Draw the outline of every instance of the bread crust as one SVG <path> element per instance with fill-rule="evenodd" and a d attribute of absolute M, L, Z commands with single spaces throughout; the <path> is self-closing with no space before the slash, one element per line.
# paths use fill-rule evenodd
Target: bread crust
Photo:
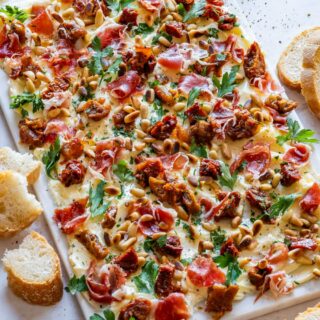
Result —
<path fill-rule="evenodd" d="M 316 117 L 320 118 L 320 88 L 318 88 L 317 77 L 319 76 L 317 70 L 317 65 L 320 61 L 320 47 L 315 40 L 304 49 L 303 60 L 303 69 L 301 73 L 301 81 L 302 93 L 310 109 L 315 115 Z"/>
<path fill-rule="evenodd" d="M 319 319 L 320 315 L 320 306 L 319 304 L 314 307 L 309 308 L 305 311 L 303 313 L 299 313 L 296 317 L 295 320 L 314 320 Z"/>
<path fill-rule="evenodd" d="M 277 66 L 278 75 L 281 81 L 287 86 L 295 90 L 301 90 L 301 82 L 300 78 L 299 80 L 292 79 L 285 69 L 287 58 L 290 52 L 296 43 L 300 41 L 304 38 L 308 36 L 309 33 L 317 31 L 320 33 L 320 27 L 315 27 L 310 29 L 309 29 L 302 32 L 294 38 L 284 51 L 283 51 L 281 55 L 278 63 Z M 301 62 L 301 67 L 302 65 L 302 60 Z"/>
<path fill-rule="evenodd" d="M 51 252 L 53 259 L 54 257 L 55 263 L 54 272 L 49 280 L 42 282 L 31 282 L 24 279 L 19 276 L 9 265 L 4 265 L 7 272 L 8 285 L 16 295 L 20 297 L 27 302 L 31 304 L 35 304 L 40 305 L 47 306 L 55 304 L 62 299 L 63 291 L 63 286 L 61 278 L 61 272 L 60 261 L 58 256 L 53 248 L 49 244 L 45 238 L 36 232 L 31 232 L 32 237 L 45 244 Z"/>

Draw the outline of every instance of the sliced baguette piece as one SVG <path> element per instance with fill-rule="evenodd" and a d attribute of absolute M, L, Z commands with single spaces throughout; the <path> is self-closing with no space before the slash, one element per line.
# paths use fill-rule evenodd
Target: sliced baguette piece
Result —
<path fill-rule="evenodd" d="M 26 178 L 22 175 L 13 171 L 2 171 L 0 174 L 0 237 L 9 237 L 13 235 L 32 224 L 35 219 L 41 214 L 42 210 L 41 204 L 37 200 L 34 195 L 29 193 Z"/>
<path fill-rule="evenodd" d="M 319 304 L 316 306 L 308 309 L 302 313 L 298 314 L 295 320 L 319 320 L 320 318 L 320 306 Z"/>
<path fill-rule="evenodd" d="M 13 150 L 8 147 L 2 147 L 0 150 L 0 171 L 11 170 L 20 173 L 26 177 L 29 184 L 31 185 L 35 183 L 38 179 L 41 171 L 41 162 L 34 160 L 32 154 L 21 154 Z"/>
<path fill-rule="evenodd" d="M 320 46 L 317 41 L 320 41 L 320 37 L 311 39 L 311 43 L 305 47 L 303 57 L 303 69 L 301 73 L 301 81 L 302 93 L 311 111 L 320 119 Z"/>
<path fill-rule="evenodd" d="M 29 303 L 40 305 L 52 305 L 61 300 L 63 293 L 63 286 L 61 276 L 61 270 L 59 258 L 55 251 L 49 244 L 45 238 L 36 232 L 32 231 L 29 235 L 25 237 L 23 241 L 17 249 L 6 251 L 2 260 L 7 274 L 8 284 L 14 293 Z"/>
<path fill-rule="evenodd" d="M 316 27 L 304 31 L 295 37 L 282 54 L 281 55 L 277 67 L 279 77 L 282 82 L 293 89 L 300 90 L 301 88 L 301 84 L 300 77 L 302 69 L 303 53 L 304 48 L 308 43 L 310 38 L 316 38 L 320 40 L 320 27 Z"/>

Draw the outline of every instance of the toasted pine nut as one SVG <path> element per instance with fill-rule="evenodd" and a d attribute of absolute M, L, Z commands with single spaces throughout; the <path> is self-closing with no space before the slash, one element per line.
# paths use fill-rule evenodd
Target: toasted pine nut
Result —
<path fill-rule="evenodd" d="M 302 227 L 304 223 L 303 223 L 302 219 L 298 218 L 296 215 L 292 215 L 290 219 L 290 223 L 298 227 Z"/>
<path fill-rule="evenodd" d="M 130 123 L 134 122 L 134 121 L 140 114 L 140 112 L 139 111 L 135 111 L 133 112 L 132 112 L 124 117 L 124 122 L 126 123 Z"/>
<path fill-rule="evenodd" d="M 34 72 L 30 71 L 26 71 L 22 73 L 24 74 L 23 75 L 27 77 L 28 78 L 30 78 L 33 82 L 35 80 L 35 76 Z"/>
<path fill-rule="evenodd" d="M 62 23 L 64 22 L 63 18 L 57 13 L 56 12 L 52 12 L 51 15 L 57 22 Z"/>
<path fill-rule="evenodd" d="M 164 232 L 157 232 L 152 235 L 152 239 L 156 240 L 157 239 L 161 237 L 166 235 L 166 233 Z"/>
<path fill-rule="evenodd" d="M 113 195 L 117 195 L 121 193 L 121 192 L 120 188 L 112 186 L 109 186 L 105 187 L 105 190 L 108 194 Z"/>
<path fill-rule="evenodd" d="M 145 196 L 145 191 L 142 189 L 138 188 L 134 188 L 130 190 L 131 194 L 135 196 L 136 197 L 141 198 Z"/>
<path fill-rule="evenodd" d="M 134 145 L 134 149 L 137 151 L 141 151 L 146 147 L 146 143 L 142 142 L 136 142 Z"/>
<path fill-rule="evenodd" d="M 256 236 L 261 230 L 263 226 L 263 222 L 260 220 L 256 220 L 254 223 L 252 228 L 253 236 Z"/>
<path fill-rule="evenodd" d="M 268 263 L 269 262 L 265 259 L 263 259 L 259 261 L 258 265 L 259 269 L 265 269 L 267 267 Z"/>
<path fill-rule="evenodd" d="M 239 229 L 242 235 L 251 235 L 252 237 L 253 233 L 252 230 L 247 227 L 243 225 L 241 225 L 240 224 Z"/>
<path fill-rule="evenodd" d="M 98 10 L 97 10 L 95 18 L 95 26 L 98 27 L 103 24 L 104 20 L 104 15 L 102 10 L 100 9 Z"/>
<path fill-rule="evenodd" d="M 182 22 L 183 19 L 181 15 L 176 12 L 172 12 L 171 15 L 173 16 L 174 20 L 179 21 L 177 22 Z"/>
<path fill-rule="evenodd" d="M 281 174 L 277 173 L 273 176 L 272 183 L 272 187 L 275 188 L 278 186 L 281 178 Z"/>
<path fill-rule="evenodd" d="M 221 148 L 221 152 L 223 156 L 226 160 L 230 160 L 232 158 L 232 154 L 230 149 L 228 145 L 226 143 L 222 143 Z"/>
<path fill-rule="evenodd" d="M 130 224 L 127 231 L 129 237 L 133 237 L 137 235 L 138 226 L 137 222 L 134 222 Z"/>
<path fill-rule="evenodd" d="M 61 113 L 61 109 L 57 108 L 53 108 L 55 109 L 48 110 L 47 115 L 49 119 L 51 119 L 55 118 Z"/>
<path fill-rule="evenodd" d="M 246 265 L 251 261 L 251 258 L 245 257 L 244 258 L 240 258 L 239 260 L 239 264 L 240 268 L 242 268 Z"/>
<path fill-rule="evenodd" d="M 203 221 L 202 226 L 203 228 L 208 231 L 213 231 L 218 227 L 214 224 L 212 224 L 204 222 Z"/>
<path fill-rule="evenodd" d="M 130 239 L 124 241 L 120 241 L 118 245 L 120 249 L 124 251 L 128 249 L 131 246 L 137 241 L 137 237 L 133 237 L 129 238 Z"/>
<path fill-rule="evenodd" d="M 65 10 L 62 14 L 63 17 L 66 18 L 73 18 L 75 13 L 75 10 L 73 8 L 69 8 Z"/>
<path fill-rule="evenodd" d="M 185 107 L 185 103 L 181 102 L 176 103 L 173 107 L 173 109 L 175 112 L 179 112 L 182 111 Z"/>
<path fill-rule="evenodd" d="M 26 86 L 27 90 L 31 93 L 35 92 L 36 89 L 34 84 L 32 80 L 29 78 L 27 78 L 26 81 Z"/>
<path fill-rule="evenodd" d="M 140 215 L 138 212 L 135 211 L 131 213 L 128 218 L 129 218 L 130 221 L 135 221 L 139 219 Z"/>
<path fill-rule="evenodd" d="M 187 221 L 189 217 L 187 213 L 182 206 L 177 206 L 176 209 L 178 216 L 181 219 Z"/>
<path fill-rule="evenodd" d="M 38 71 L 36 74 L 36 78 L 44 82 L 45 82 L 49 83 L 50 81 L 50 79 L 43 73 Z"/>
<path fill-rule="evenodd" d="M 314 258 L 315 263 L 319 268 L 320 266 L 320 255 L 315 255 Z"/>
<path fill-rule="evenodd" d="M 239 244 L 239 248 L 240 250 L 243 249 L 247 248 L 252 242 L 252 237 L 249 235 L 245 235 L 242 239 Z"/>
<path fill-rule="evenodd" d="M 122 109 L 127 113 L 131 113 L 136 111 L 136 109 L 131 106 L 126 106 Z"/>
<path fill-rule="evenodd" d="M 311 265 L 313 264 L 312 260 L 308 257 L 304 256 L 298 256 L 296 260 L 295 261 L 300 264 L 305 265 Z"/>
<path fill-rule="evenodd" d="M 140 220 L 141 222 L 150 221 L 154 219 L 152 215 L 148 214 L 145 214 L 141 216 Z"/>
<path fill-rule="evenodd" d="M 150 120 L 146 119 L 142 119 L 140 123 L 141 129 L 145 132 L 147 132 L 149 128 L 150 124 Z"/>
<path fill-rule="evenodd" d="M 320 269 L 316 268 L 313 269 L 313 274 L 318 277 L 320 277 Z"/>
<path fill-rule="evenodd" d="M 237 216 L 233 218 L 231 222 L 231 224 L 232 228 L 236 228 L 240 225 L 241 221 L 241 217 L 239 216 Z"/>
<path fill-rule="evenodd" d="M 209 157 L 212 159 L 217 159 L 218 157 L 217 151 L 215 150 L 211 150 L 209 153 Z"/>
<path fill-rule="evenodd" d="M 127 231 L 129 226 L 130 226 L 131 222 L 127 220 L 128 221 L 124 221 L 119 227 L 118 230 L 121 231 Z"/>
<path fill-rule="evenodd" d="M 259 187 L 259 190 L 264 191 L 271 191 L 272 189 L 272 185 L 271 185 L 267 183 L 263 183 L 265 184 L 261 184 Z"/>
<path fill-rule="evenodd" d="M 138 258 L 138 262 L 139 266 L 143 266 L 145 264 L 146 260 L 144 257 L 139 256 Z"/>

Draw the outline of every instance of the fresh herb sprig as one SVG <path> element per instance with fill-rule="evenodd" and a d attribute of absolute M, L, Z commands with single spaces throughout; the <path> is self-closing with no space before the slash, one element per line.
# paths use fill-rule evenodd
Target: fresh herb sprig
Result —
<path fill-rule="evenodd" d="M 86 284 L 86 279 L 84 275 L 78 278 L 74 275 L 73 277 L 69 279 L 67 286 L 65 288 L 66 291 L 71 294 L 74 295 L 78 292 L 81 292 L 88 291 L 88 288 Z"/>
<path fill-rule="evenodd" d="M 145 23 L 139 23 L 138 26 L 134 27 L 132 30 L 133 34 L 136 35 L 143 35 L 141 36 L 145 37 L 150 34 L 154 31 L 154 28 L 150 26 L 149 26 Z"/>
<path fill-rule="evenodd" d="M 44 109 L 44 104 L 42 100 L 39 95 L 32 93 L 23 92 L 22 94 L 13 96 L 11 98 L 10 108 L 13 109 L 18 109 L 20 108 L 22 116 L 24 117 L 28 115 L 28 111 L 23 107 L 28 104 L 32 104 L 32 112 L 34 113 L 38 111 L 40 111 Z"/>
<path fill-rule="evenodd" d="M 230 167 L 222 161 L 220 161 L 220 174 L 218 177 L 219 185 L 227 187 L 232 190 L 237 180 L 239 172 L 245 167 L 246 163 L 247 162 L 243 162 L 238 169 L 236 169 L 231 175 L 230 168 Z"/>
<path fill-rule="evenodd" d="M 148 260 L 144 266 L 143 265 L 142 271 L 139 275 L 134 277 L 133 280 L 139 292 L 154 294 L 154 289 L 155 283 L 158 273 L 159 268 L 156 262 L 152 260 Z"/>
<path fill-rule="evenodd" d="M 130 5 L 134 0 L 106 0 L 106 3 L 108 7 L 112 10 L 114 14 L 118 14 L 121 11 L 126 7 Z"/>
<path fill-rule="evenodd" d="M 236 257 L 232 256 L 230 253 L 226 253 L 223 255 L 221 255 L 214 258 L 214 260 L 218 265 L 218 266 L 222 268 L 226 268 L 227 267 L 226 281 L 226 285 L 229 285 L 237 282 L 235 281 L 238 279 L 242 272 Z"/>
<path fill-rule="evenodd" d="M 27 20 L 29 15 L 28 14 L 26 11 L 21 9 L 16 6 L 13 6 L 7 5 L 3 8 L 0 8 L 0 12 L 5 13 L 6 15 L 9 19 L 11 21 L 15 19 L 18 20 L 23 23 L 24 22 Z"/>
<path fill-rule="evenodd" d="M 103 311 L 103 316 L 99 315 L 100 314 L 95 313 L 91 316 L 90 316 L 89 320 L 115 320 L 115 315 L 113 311 L 109 309 L 107 309 Z"/>
<path fill-rule="evenodd" d="M 240 65 L 236 65 L 231 68 L 231 69 L 230 73 L 227 72 L 223 74 L 223 76 L 221 82 L 219 80 L 216 76 L 213 76 L 213 82 L 216 87 L 217 87 L 218 91 L 218 97 L 222 97 L 228 93 L 232 92 L 233 90 L 237 85 L 236 80 L 236 76 L 240 68 Z"/>
<path fill-rule="evenodd" d="M 206 158 L 208 157 L 208 154 L 206 146 L 202 144 L 197 144 L 193 139 L 190 146 L 190 152 L 195 155 L 199 157 Z"/>
<path fill-rule="evenodd" d="M 183 20 L 183 22 L 186 22 L 193 19 L 200 17 L 204 12 L 206 4 L 206 0 L 196 0 L 193 5 L 189 11 L 185 12 Z"/>
<path fill-rule="evenodd" d="M 301 128 L 298 121 L 292 119 L 288 119 L 287 121 L 287 125 L 289 130 L 287 134 L 283 135 L 277 137 L 277 142 L 279 145 L 283 145 L 284 143 L 288 141 L 292 141 L 304 143 L 319 143 L 318 139 L 314 138 L 315 133 L 313 130 L 307 129 L 301 129 Z"/>
<path fill-rule="evenodd" d="M 161 236 L 157 239 L 155 240 L 151 238 L 147 238 L 144 242 L 143 247 L 146 252 L 153 251 L 155 247 L 157 247 L 161 248 L 165 246 L 167 241 L 167 235 L 162 235 L 164 236 Z"/>
<path fill-rule="evenodd" d="M 199 87 L 195 87 L 193 88 L 192 88 L 189 94 L 187 102 L 187 107 L 188 107 L 192 106 L 197 98 L 199 97 L 201 89 Z"/>
<path fill-rule="evenodd" d="M 298 196 L 300 195 L 298 194 L 290 194 L 288 195 L 280 196 L 276 198 L 276 202 L 269 208 L 267 212 L 267 216 L 271 218 L 276 218 L 283 215 L 293 204 Z"/>
<path fill-rule="evenodd" d="M 118 177 L 121 182 L 129 182 L 133 181 L 134 178 L 133 173 L 128 167 L 128 165 L 126 161 L 124 160 L 120 160 L 117 164 L 113 166 L 113 170 L 114 174 Z"/>
<path fill-rule="evenodd" d="M 90 207 L 91 217 L 94 218 L 101 215 L 105 213 L 106 209 L 110 206 L 110 202 L 104 202 L 104 193 L 105 195 L 104 188 L 106 184 L 107 183 L 101 180 L 100 180 L 99 184 L 98 182 L 96 189 L 91 186 L 90 185 L 89 194 L 89 201 L 88 203 Z"/>
<path fill-rule="evenodd" d="M 42 161 L 45 165 L 46 175 L 52 179 L 54 179 L 52 176 L 52 169 L 53 171 L 56 167 L 56 163 L 59 161 L 60 157 L 61 146 L 59 137 L 58 136 L 53 144 L 52 144 L 47 152 L 45 152 L 42 158 Z"/>
<path fill-rule="evenodd" d="M 221 229 L 219 226 L 218 228 L 211 232 L 210 233 L 210 238 L 214 246 L 214 248 L 215 252 L 219 252 L 222 245 L 226 240 L 226 231 Z"/>

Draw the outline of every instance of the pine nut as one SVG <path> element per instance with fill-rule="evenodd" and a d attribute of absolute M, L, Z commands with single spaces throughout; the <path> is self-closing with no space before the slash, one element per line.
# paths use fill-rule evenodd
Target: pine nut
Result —
<path fill-rule="evenodd" d="M 320 266 L 320 255 L 315 255 L 314 258 L 315 263 L 319 268 Z"/>
<path fill-rule="evenodd" d="M 247 257 L 243 258 L 240 258 L 239 260 L 239 264 L 240 268 L 242 268 L 246 265 L 251 261 L 251 259 Z"/>
<path fill-rule="evenodd" d="M 134 145 L 134 149 L 139 152 L 140 151 L 141 151 L 146 147 L 146 143 L 142 142 L 136 142 Z"/>
<path fill-rule="evenodd" d="M 174 279 L 179 281 L 180 280 L 183 278 L 183 272 L 178 270 L 175 270 L 174 275 Z"/>
<path fill-rule="evenodd" d="M 28 92 L 32 93 L 35 92 L 36 89 L 34 84 L 32 80 L 29 78 L 27 78 L 26 81 L 26 87 L 28 91 Z"/>
<path fill-rule="evenodd" d="M 320 277 L 320 269 L 316 268 L 313 269 L 313 274 L 318 277 Z"/>
<path fill-rule="evenodd" d="M 260 220 L 256 220 L 254 223 L 252 228 L 253 236 L 256 236 L 261 230 L 263 226 L 263 222 Z"/>
<path fill-rule="evenodd" d="M 118 246 L 119 246 L 120 249 L 124 251 L 128 249 L 131 246 L 137 241 L 137 237 L 133 237 L 129 238 L 130 239 L 124 241 L 120 241 Z"/>
<path fill-rule="evenodd" d="M 166 233 L 164 232 L 157 232 L 153 234 L 152 237 L 153 240 L 159 239 L 161 237 L 166 235 Z"/>
<path fill-rule="evenodd" d="M 205 241 L 201 240 L 198 245 L 198 252 L 201 253 L 204 251 L 208 250 L 212 250 L 214 247 L 212 243 L 213 242 L 208 241 Z"/>
<path fill-rule="evenodd" d="M 221 152 L 223 156 L 226 160 L 230 160 L 232 158 L 232 154 L 230 149 L 228 145 L 226 143 L 222 143 L 221 148 Z"/>
<path fill-rule="evenodd" d="M 243 225 L 241 225 L 240 224 L 239 229 L 242 235 L 251 235 L 252 237 L 253 233 L 252 230 L 247 227 Z"/>
<path fill-rule="evenodd" d="M 44 82 L 45 82 L 49 83 L 50 81 L 50 79 L 43 73 L 38 71 L 36 74 L 36 78 Z"/>
<path fill-rule="evenodd" d="M 154 219 L 152 215 L 148 214 L 145 214 L 141 216 L 140 220 L 141 222 L 152 221 Z"/>
<path fill-rule="evenodd" d="M 148 112 L 149 114 L 148 110 L 148 106 L 144 105 L 146 104 L 141 104 L 140 108 L 141 118 L 143 119 L 147 119 L 148 117 Z"/>
<path fill-rule="evenodd" d="M 212 224 L 204 222 L 202 223 L 202 227 L 206 230 L 210 232 L 211 231 L 213 231 L 218 227 L 214 224 Z"/>
<path fill-rule="evenodd" d="M 155 94 L 153 89 L 148 89 L 146 92 L 145 97 L 146 95 L 146 101 L 150 103 L 152 103 L 153 102 L 155 98 Z"/>
<path fill-rule="evenodd" d="M 265 269 L 267 267 L 268 263 L 269 262 L 265 259 L 263 259 L 259 261 L 258 266 L 259 269 Z"/>
<path fill-rule="evenodd" d="M 299 256 L 295 261 L 300 264 L 305 265 L 312 265 L 313 263 L 311 259 L 305 256 Z"/>
<path fill-rule="evenodd" d="M 61 109 L 57 108 L 52 108 L 54 109 L 49 110 L 47 113 L 48 118 L 51 119 L 55 118 L 61 113 Z"/>
<path fill-rule="evenodd" d="M 144 120 L 141 120 L 140 124 L 141 128 L 144 132 L 147 132 L 149 128 L 150 124 L 150 120 L 146 119 L 142 119 Z"/>
<path fill-rule="evenodd" d="M 217 151 L 215 150 L 211 150 L 209 153 L 209 157 L 212 159 L 217 159 L 218 157 Z"/>
<path fill-rule="evenodd" d="M 272 187 L 275 188 L 278 186 L 281 178 L 281 174 L 278 173 L 274 175 L 272 181 Z"/>
<path fill-rule="evenodd" d="M 35 76 L 34 72 L 30 71 L 26 71 L 22 73 L 24 74 L 23 75 L 27 77 L 28 78 L 30 78 L 33 82 L 35 80 Z"/>
<path fill-rule="evenodd" d="M 148 135 L 146 133 L 141 130 L 137 129 L 135 131 L 138 138 L 142 139 L 146 137 Z"/>
<path fill-rule="evenodd" d="M 252 237 L 249 235 L 245 235 L 242 239 L 239 244 L 239 248 L 240 250 L 243 249 L 247 248 L 252 242 Z"/>
<path fill-rule="evenodd" d="M 73 18 L 75 13 L 75 10 L 73 8 L 69 8 L 65 10 L 62 14 L 63 17 L 66 18 Z"/>
<path fill-rule="evenodd" d="M 176 103 L 173 107 L 173 109 L 175 112 L 179 112 L 182 111 L 185 107 L 185 103 L 180 102 Z"/>
<path fill-rule="evenodd" d="M 121 192 L 120 188 L 112 186 L 107 186 L 106 188 L 105 186 L 105 191 L 110 195 L 117 195 L 121 193 Z"/>
<path fill-rule="evenodd" d="M 131 113 L 136 111 L 135 108 L 134 108 L 131 106 L 126 106 L 122 109 L 127 113 Z"/>
<path fill-rule="evenodd" d="M 182 22 L 183 19 L 181 15 L 176 12 L 172 12 L 171 15 L 173 16 L 174 20 L 179 21 L 177 22 Z"/>
<path fill-rule="evenodd" d="M 284 232 L 285 235 L 292 236 L 294 237 L 297 236 L 297 232 L 294 230 L 289 229 L 285 229 Z"/>
<path fill-rule="evenodd" d="M 128 221 L 123 222 L 119 227 L 118 230 L 121 231 L 127 231 L 129 226 L 130 226 L 131 222 L 127 220 Z"/>
<path fill-rule="evenodd" d="M 96 12 L 95 21 L 95 26 L 98 27 L 102 25 L 104 21 L 104 15 L 102 10 L 100 9 Z"/>
<path fill-rule="evenodd" d="M 137 117 L 138 117 L 140 113 L 139 111 L 135 111 L 129 114 L 124 117 L 124 121 L 126 124 L 134 122 Z"/>
<path fill-rule="evenodd" d="M 298 227 L 302 227 L 303 225 L 303 221 L 295 215 L 292 215 L 290 219 L 290 223 Z"/>
<path fill-rule="evenodd" d="M 140 215 L 138 212 L 135 211 L 131 213 L 128 218 L 131 220 L 129 221 L 135 221 L 139 219 Z"/>
<path fill-rule="evenodd" d="M 130 190 L 131 194 L 135 196 L 136 197 L 141 198 L 145 196 L 145 191 L 142 189 L 138 188 L 134 188 Z"/>
<path fill-rule="evenodd" d="M 57 22 L 62 23 L 64 22 L 63 18 L 57 13 L 56 12 L 52 12 L 51 15 Z"/>
<path fill-rule="evenodd" d="M 174 209 L 176 209 L 178 216 L 181 219 L 187 221 L 189 217 L 187 213 L 182 206 L 178 206 Z"/>
<path fill-rule="evenodd" d="M 133 224 L 132 222 L 128 228 L 127 232 L 129 237 L 133 237 L 137 235 L 138 226 L 137 222 L 134 222 Z"/>
<path fill-rule="evenodd" d="M 267 183 L 263 183 L 265 184 L 261 184 L 259 187 L 259 190 L 264 191 L 271 191 L 272 189 L 272 185 L 271 185 Z"/>
<path fill-rule="evenodd" d="M 237 216 L 233 218 L 231 222 L 231 224 L 232 228 L 236 228 L 240 225 L 241 221 L 241 217 L 239 216 Z"/>
<path fill-rule="evenodd" d="M 145 264 L 146 260 L 144 257 L 139 256 L 138 258 L 138 262 L 139 266 L 143 266 Z"/>

